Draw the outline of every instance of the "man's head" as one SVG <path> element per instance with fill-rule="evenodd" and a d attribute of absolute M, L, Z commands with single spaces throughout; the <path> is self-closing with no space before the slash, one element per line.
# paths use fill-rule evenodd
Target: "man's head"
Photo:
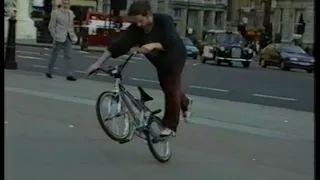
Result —
<path fill-rule="evenodd" d="M 68 9 L 70 5 L 70 0 L 62 0 L 61 3 L 61 7 L 65 9 Z"/>
<path fill-rule="evenodd" d="M 128 12 L 128 16 L 130 16 L 133 23 L 140 27 L 145 29 L 149 27 L 153 22 L 153 18 L 149 1 L 145 0 L 136 0 L 138 1 L 134 1 L 130 6 Z"/>

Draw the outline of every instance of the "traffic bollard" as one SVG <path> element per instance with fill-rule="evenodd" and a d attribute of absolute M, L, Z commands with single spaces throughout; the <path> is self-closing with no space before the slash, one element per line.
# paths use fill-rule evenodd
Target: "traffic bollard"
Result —
<path fill-rule="evenodd" d="M 14 16 L 9 19 L 9 24 L 7 41 L 6 46 L 6 54 L 4 64 L 5 69 L 16 69 L 18 68 L 15 56 L 16 50 L 15 51 L 16 47 L 15 49 L 16 41 L 16 20 Z"/>

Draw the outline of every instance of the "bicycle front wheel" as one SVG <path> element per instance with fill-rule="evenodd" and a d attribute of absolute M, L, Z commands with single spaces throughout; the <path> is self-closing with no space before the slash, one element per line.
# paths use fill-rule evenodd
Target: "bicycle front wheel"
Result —
<path fill-rule="evenodd" d="M 149 130 L 147 134 L 146 132 L 148 146 L 152 154 L 159 162 L 164 163 L 170 160 L 172 153 L 171 148 L 170 137 L 164 138 L 160 138 L 160 133 L 162 129 L 162 123 L 160 118 L 156 116 L 154 116 L 150 118 L 148 122 L 148 128 Z"/>
<path fill-rule="evenodd" d="M 113 92 L 108 91 L 101 93 L 98 98 L 96 104 L 96 114 L 100 125 L 104 132 L 112 139 L 116 141 L 122 141 L 129 137 L 130 136 L 131 130 L 131 126 L 128 112 L 125 106 L 122 102 L 121 104 L 120 96 Z"/>

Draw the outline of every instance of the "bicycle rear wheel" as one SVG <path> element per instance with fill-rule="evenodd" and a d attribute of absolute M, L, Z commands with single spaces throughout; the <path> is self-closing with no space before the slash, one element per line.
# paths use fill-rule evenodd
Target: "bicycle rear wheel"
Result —
<path fill-rule="evenodd" d="M 148 127 L 149 131 L 146 134 L 148 146 L 152 154 L 159 162 L 164 163 L 170 160 L 172 153 L 171 148 L 170 137 L 162 138 L 159 137 L 162 127 L 162 123 L 160 118 L 156 116 L 154 116 L 150 118 L 148 122 Z"/>
<path fill-rule="evenodd" d="M 120 99 L 121 97 L 117 94 L 113 92 L 107 91 L 106 92 L 102 92 L 99 96 L 96 102 L 96 114 L 100 125 L 104 132 L 112 139 L 116 141 L 122 141 L 129 137 L 131 133 L 131 120 L 130 122 L 128 111 L 126 111 L 125 105 L 121 103 Z M 103 116 L 103 113 L 106 113 L 106 117 Z M 114 127 L 112 129 L 112 126 L 116 126 Z"/>

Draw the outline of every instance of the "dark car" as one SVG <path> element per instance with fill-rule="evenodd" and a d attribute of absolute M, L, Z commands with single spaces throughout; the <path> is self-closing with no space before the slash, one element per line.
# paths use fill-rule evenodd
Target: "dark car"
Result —
<path fill-rule="evenodd" d="M 241 62 L 243 66 L 243 67 L 248 68 L 251 62 L 251 60 L 253 56 L 253 50 L 247 47 L 247 44 L 245 39 L 241 34 L 234 32 L 223 32 L 219 33 L 215 33 L 215 43 L 211 45 L 209 44 L 204 46 L 202 53 L 201 58 L 202 63 L 205 63 L 207 61 L 216 61 L 219 66 L 222 63 L 226 63 L 230 66 L 232 66 L 232 62 Z"/>
<path fill-rule="evenodd" d="M 184 37 L 180 38 L 182 39 L 187 51 L 187 55 L 188 57 L 192 57 L 193 59 L 197 59 L 199 51 L 198 49 L 189 38 Z"/>
<path fill-rule="evenodd" d="M 308 73 L 312 73 L 313 72 L 315 59 L 307 53 L 300 47 L 295 45 L 285 44 L 278 44 L 274 43 L 269 45 L 262 50 L 260 56 L 259 65 L 264 68 L 268 66 L 276 66 L 283 70 L 289 70 L 294 68 L 299 69 L 303 69 L 307 71 Z"/>

